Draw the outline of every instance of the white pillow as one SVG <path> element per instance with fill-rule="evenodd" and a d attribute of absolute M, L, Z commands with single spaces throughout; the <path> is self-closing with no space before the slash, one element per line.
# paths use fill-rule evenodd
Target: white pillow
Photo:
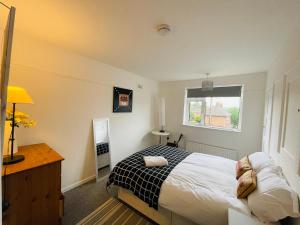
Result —
<path fill-rule="evenodd" d="M 274 170 L 278 170 L 278 173 L 281 173 L 281 168 L 278 166 L 276 166 L 272 159 L 265 153 L 263 152 L 256 152 L 254 153 L 249 155 L 248 157 L 252 167 L 257 173 L 263 169 L 267 167 L 273 167 Z"/>
<path fill-rule="evenodd" d="M 257 174 L 257 187 L 255 191 L 251 193 L 248 197 L 248 203 L 249 207 L 253 214 L 257 216 L 261 221 L 266 222 L 275 222 L 288 216 L 295 217 L 299 217 L 299 207 L 298 198 L 297 194 L 293 191 L 281 174 L 275 169 L 271 166 L 263 169 Z"/>

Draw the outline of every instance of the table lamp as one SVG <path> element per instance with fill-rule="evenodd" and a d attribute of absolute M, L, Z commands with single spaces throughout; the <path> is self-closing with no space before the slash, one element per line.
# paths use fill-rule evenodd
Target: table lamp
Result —
<path fill-rule="evenodd" d="M 7 101 L 8 103 L 12 103 L 13 109 L 11 123 L 12 131 L 11 129 L 10 145 L 11 143 L 10 155 L 7 156 L 3 158 L 3 164 L 5 165 L 17 163 L 22 161 L 25 159 L 24 155 L 13 154 L 15 137 L 14 134 L 14 129 L 16 125 L 15 120 L 15 112 L 16 104 L 33 104 L 32 98 L 29 95 L 26 90 L 20 87 L 12 86 L 8 86 L 7 95 Z"/>
<path fill-rule="evenodd" d="M 161 128 L 160 132 L 164 133 L 165 131 L 166 122 L 165 121 L 165 98 L 161 98 L 160 101 L 160 116 L 159 114 Z"/>

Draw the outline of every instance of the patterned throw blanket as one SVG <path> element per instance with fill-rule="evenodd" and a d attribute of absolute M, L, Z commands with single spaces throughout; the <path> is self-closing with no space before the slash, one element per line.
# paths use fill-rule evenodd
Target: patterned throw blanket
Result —
<path fill-rule="evenodd" d="M 109 144 L 106 142 L 102 142 L 104 143 L 100 143 L 96 144 L 97 154 L 98 155 L 104 154 L 109 152 Z"/>
<path fill-rule="evenodd" d="M 112 184 L 125 188 L 131 191 L 139 198 L 148 204 L 155 209 L 158 209 L 158 202 L 160 191 L 162 184 L 174 167 L 187 157 L 190 153 L 180 149 L 172 147 L 159 145 L 155 145 L 134 154 L 123 160 L 116 165 L 110 175 L 108 180 L 107 185 L 108 186 Z M 161 167 L 146 167 L 142 156 L 161 156 L 165 157 L 168 161 L 168 165 Z"/>

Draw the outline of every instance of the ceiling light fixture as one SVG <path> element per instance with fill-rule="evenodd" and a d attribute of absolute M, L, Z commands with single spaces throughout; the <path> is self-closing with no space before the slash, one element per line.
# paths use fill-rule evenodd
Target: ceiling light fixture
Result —
<path fill-rule="evenodd" d="M 160 24 L 156 27 L 156 31 L 157 31 L 159 35 L 164 36 L 168 35 L 171 31 L 171 29 L 169 25 L 167 24 Z"/>
<path fill-rule="evenodd" d="M 214 84 L 213 80 L 209 80 L 208 77 L 210 74 L 208 73 L 206 73 L 206 79 L 202 81 L 202 90 L 205 91 L 212 91 L 214 86 Z"/>

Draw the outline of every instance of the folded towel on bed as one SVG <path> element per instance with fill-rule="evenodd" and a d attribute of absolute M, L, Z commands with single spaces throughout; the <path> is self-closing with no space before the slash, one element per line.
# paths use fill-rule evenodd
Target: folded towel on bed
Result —
<path fill-rule="evenodd" d="M 168 165 L 168 163 L 167 159 L 162 156 L 143 156 L 146 168 L 147 167 L 153 167 L 160 166 L 164 166 Z"/>

